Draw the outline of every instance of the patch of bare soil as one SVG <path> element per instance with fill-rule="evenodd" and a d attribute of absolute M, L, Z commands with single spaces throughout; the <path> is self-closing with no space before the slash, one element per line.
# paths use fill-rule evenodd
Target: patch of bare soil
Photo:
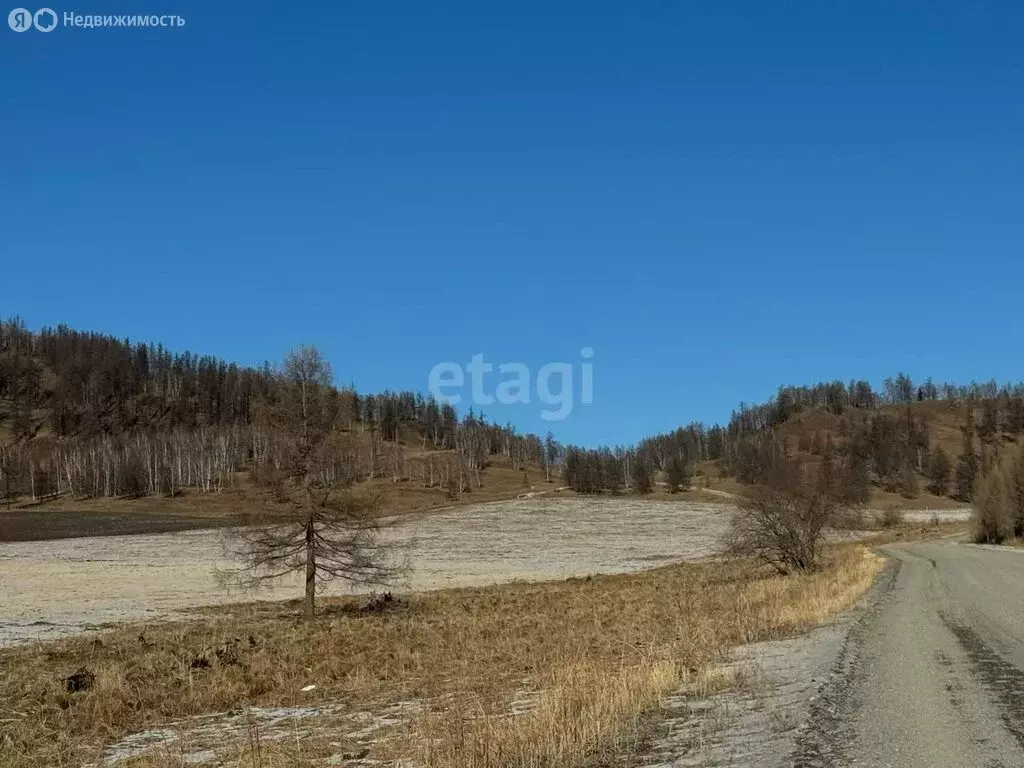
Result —
<path fill-rule="evenodd" d="M 800 726 L 807 718 L 811 702 L 823 680 L 827 677 L 844 638 L 847 623 L 818 628 L 798 637 L 752 644 L 738 648 L 722 671 L 736 683 L 725 692 L 703 697 L 684 692 L 670 697 L 664 704 L 664 718 L 659 727 L 659 735 L 635 763 L 650 768 L 669 766 L 684 768 L 737 768 L 782 766 L 793 750 Z"/>
<path fill-rule="evenodd" d="M 0 542 L 38 541 L 93 536 L 134 535 L 164 533 L 224 527 L 232 523 L 230 518 L 204 515 L 132 510 L 107 511 L 90 509 L 74 510 L 25 508 L 0 511 Z"/>

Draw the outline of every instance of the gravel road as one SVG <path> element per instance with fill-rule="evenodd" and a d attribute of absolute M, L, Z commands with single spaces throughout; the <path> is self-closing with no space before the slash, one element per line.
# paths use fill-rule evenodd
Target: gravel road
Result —
<path fill-rule="evenodd" d="M 852 632 L 834 676 L 817 701 L 795 766 L 869 766 L 876 768 L 1005 768 L 1024 765 L 1024 670 L 1024 551 L 978 546 L 947 540 L 891 547 L 885 550 L 898 566 L 890 574 L 888 591 L 866 612 Z"/>
<path fill-rule="evenodd" d="M 1024 765 L 1024 580 L 1024 550 L 977 546 L 951 539 L 883 547 L 892 562 L 858 605 L 814 632 L 788 639 L 739 648 L 730 664 L 740 672 L 738 687 L 705 700 L 683 695 L 668 700 L 662 734 L 636 764 L 656 768 L 964 768 L 1018 768 Z"/>

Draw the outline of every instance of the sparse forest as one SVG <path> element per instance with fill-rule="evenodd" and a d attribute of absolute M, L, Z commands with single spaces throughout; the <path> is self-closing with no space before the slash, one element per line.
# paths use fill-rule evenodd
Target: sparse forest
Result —
<path fill-rule="evenodd" d="M 268 363 L 257 370 L 191 353 L 173 354 L 160 345 L 135 343 L 105 335 L 75 331 L 65 326 L 33 332 L 16 319 L 0 322 L 0 503 L 25 498 L 35 501 L 65 494 L 77 498 L 174 496 L 186 489 L 209 494 L 237 486 L 242 472 L 259 482 L 277 471 L 278 441 L 273 419 L 287 390 L 282 374 Z M 520 434 L 509 425 L 496 425 L 471 411 L 460 418 L 451 406 L 413 392 L 359 393 L 352 388 L 331 388 L 325 405 L 336 438 L 332 446 L 358 480 L 379 478 L 445 490 L 453 498 L 484 483 L 482 473 L 492 458 L 501 455 L 515 468 L 551 466 L 558 456 L 552 438 L 547 445 L 538 436 Z"/>
<path fill-rule="evenodd" d="M 721 470 L 746 484 L 762 485 L 782 460 L 798 458 L 819 469 L 836 488 L 839 499 L 853 503 L 867 502 L 872 486 L 912 499 L 924 489 L 933 494 L 971 502 L 980 478 L 996 464 L 1005 447 L 1016 445 L 1024 431 L 1024 384 L 935 385 L 930 379 L 917 386 L 905 374 L 884 381 L 882 393 L 875 393 L 866 381 L 824 383 L 812 387 L 782 388 L 774 399 L 760 406 L 742 407 L 730 419 L 720 464 Z"/>
<path fill-rule="evenodd" d="M 492 423 L 472 411 L 461 416 L 450 406 L 412 391 L 362 394 L 351 388 L 331 388 L 326 408 L 338 437 L 332 444 L 355 478 L 407 482 L 444 491 L 451 499 L 483 484 L 483 471 L 495 456 L 502 456 L 516 471 L 535 467 L 549 483 L 557 481 L 580 493 L 648 492 L 664 486 L 670 493 L 687 489 L 698 475 L 727 477 L 747 486 L 762 486 L 782 461 L 795 459 L 821 475 L 844 503 L 867 503 L 873 487 L 911 499 L 925 492 L 966 502 L 973 500 L 982 480 L 1024 432 L 1024 384 L 917 384 L 901 373 L 876 389 L 866 380 L 783 387 L 765 404 L 739 406 L 725 426 L 695 423 L 624 446 L 591 448 L 562 444 L 550 433 L 544 438 Z M 60 326 L 32 332 L 16 319 L 0 322 L 0 502 L 22 499 L 174 496 L 185 490 L 209 494 L 238 486 L 242 476 L 260 486 L 275 472 L 276 438 L 272 416 L 284 392 L 281 374 L 274 366 L 244 367 L 209 356 L 172 353 L 159 344 L 144 344 Z"/>
<path fill-rule="evenodd" d="M 836 499 L 849 504 L 866 504 L 874 487 L 912 500 L 923 492 L 970 503 L 981 479 L 998 461 L 1005 446 L 1014 446 L 1024 433 L 1024 384 L 936 384 L 929 379 L 917 385 L 904 373 L 884 381 L 879 392 L 867 381 L 827 382 L 805 387 L 782 387 L 770 401 L 752 406 L 741 404 L 724 427 L 697 423 L 645 439 L 633 446 L 591 449 L 568 445 L 563 452 L 565 483 L 579 493 L 617 492 L 633 488 L 638 471 L 663 477 L 670 492 L 687 486 L 698 472 L 714 472 L 748 486 L 763 486 L 785 466 L 794 462 L 819 475 Z"/>

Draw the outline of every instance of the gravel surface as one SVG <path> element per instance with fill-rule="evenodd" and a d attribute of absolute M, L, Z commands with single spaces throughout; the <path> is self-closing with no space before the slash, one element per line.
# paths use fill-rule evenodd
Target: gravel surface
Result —
<path fill-rule="evenodd" d="M 730 691 L 704 700 L 682 695 L 669 700 L 662 734 L 637 764 L 661 768 L 716 766 L 771 768 L 1007 768 L 1024 766 L 1024 613 L 1017 608 L 1024 593 L 1024 551 L 971 545 L 950 539 L 883 548 L 893 561 L 859 605 L 836 618 L 832 624 L 791 640 L 754 644 L 738 650 L 732 663 L 739 683 Z"/>
<path fill-rule="evenodd" d="M 665 705 L 666 718 L 659 728 L 662 734 L 635 762 L 646 768 L 733 768 L 782 766 L 793 751 L 800 724 L 807 719 L 812 702 L 820 684 L 828 676 L 842 645 L 849 622 L 842 621 L 791 639 L 751 644 L 737 649 L 729 666 L 736 676 L 736 686 L 724 693 L 704 698 L 683 694 L 670 697 Z"/>
<path fill-rule="evenodd" d="M 399 589 L 416 590 L 489 584 L 513 580 L 540 580 L 645 569 L 674 561 L 700 558 L 719 552 L 730 509 L 721 504 L 603 499 L 539 499 L 481 504 L 435 514 L 405 518 L 387 534 L 404 547 L 412 568 Z M 0 644 L 62 635 L 117 621 L 165 618 L 190 607 L 246 599 L 249 595 L 227 592 L 216 580 L 215 570 L 231 564 L 224 556 L 223 532 L 206 530 L 152 535 L 94 537 L 0 544 Z M 300 597 L 301 587 L 295 579 L 258 594 L 263 599 Z"/>
<path fill-rule="evenodd" d="M 796 765 L 818 765 L 796 757 L 816 754 L 814 746 L 807 744 L 810 730 L 825 722 L 821 714 L 830 711 L 829 690 L 843 688 L 846 648 L 872 606 L 877 604 L 887 591 L 888 575 L 880 579 L 857 604 L 816 629 L 791 638 L 749 644 L 736 649 L 726 667 L 735 676 L 735 686 L 720 694 L 702 698 L 682 693 L 666 701 L 664 719 L 655 726 L 653 744 L 630 763 L 647 768 L 781 768 Z"/>
<path fill-rule="evenodd" d="M 888 593 L 865 616 L 853 632 L 836 674 L 810 721 L 796 766 L 870 766 L 874 768 L 1005 768 L 1024 765 L 1024 613 L 1019 608 L 1024 590 L 1024 551 L 978 547 L 948 540 L 890 547 L 884 550 L 899 564 Z"/>

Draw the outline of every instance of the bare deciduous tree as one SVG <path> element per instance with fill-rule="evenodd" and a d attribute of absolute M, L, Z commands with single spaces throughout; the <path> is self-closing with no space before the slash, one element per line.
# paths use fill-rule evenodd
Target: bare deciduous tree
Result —
<path fill-rule="evenodd" d="M 376 497 L 352 492 L 349 487 L 357 479 L 346 437 L 336 426 L 337 414 L 330 397 L 332 379 L 330 366 L 315 347 L 299 347 L 287 356 L 281 373 L 285 383 L 280 400 L 268 409 L 273 445 L 269 453 L 275 471 L 260 472 L 261 478 L 282 488 L 291 509 L 283 516 L 256 526 L 243 526 L 234 531 L 235 552 L 243 565 L 229 574 L 245 585 L 255 585 L 296 572 L 305 572 L 304 619 L 314 619 L 317 587 L 336 579 L 364 585 L 385 585 L 397 575 L 386 547 L 380 539 Z"/>

